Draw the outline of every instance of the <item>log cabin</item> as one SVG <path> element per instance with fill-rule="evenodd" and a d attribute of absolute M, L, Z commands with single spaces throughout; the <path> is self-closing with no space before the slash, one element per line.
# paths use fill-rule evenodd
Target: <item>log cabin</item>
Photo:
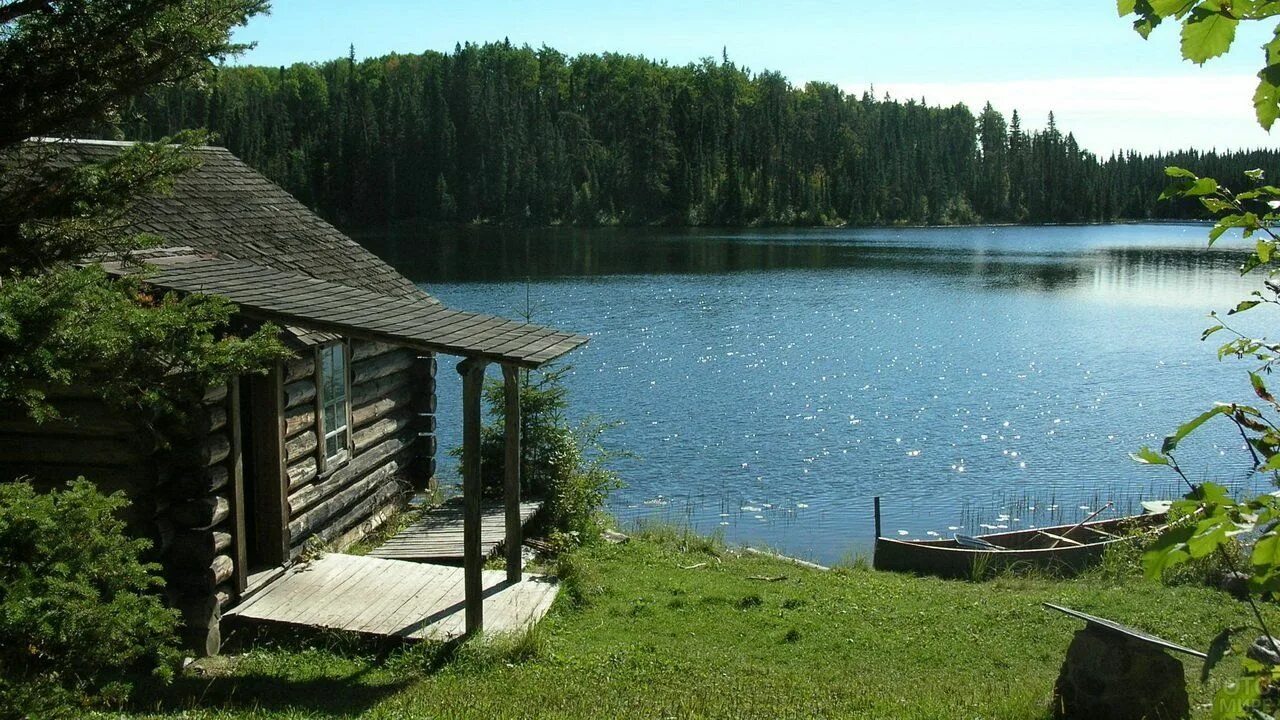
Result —
<path fill-rule="evenodd" d="M 585 337 L 524 322 L 450 309 L 306 208 L 303 204 L 221 147 L 197 148 L 199 165 L 177 177 L 170 193 L 143 200 L 127 219 L 133 228 L 162 237 L 164 246 L 144 253 L 146 283 L 161 291 L 220 295 L 237 304 L 237 321 L 250 328 L 271 321 L 294 355 L 258 373 L 196 391 L 198 409 L 184 427 L 169 429 L 160 447 L 128 417 L 104 404 L 89 388 L 61 390 L 54 397 L 66 420 L 38 424 L 15 412 L 0 417 L 0 481 L 22 477 L 47 488 L 83 475 L 107 491 L 123 490 L 131 500 L 127 520 L 132 531 L 152 539 L 165 578 L 168 600 L 182 613 L 186 643 L 202 653 L 218 652 L 222 614 L 268 584 L 315 545 L 340 551 L 368 533 L 401 507 L 409 495 L 432 484 L 437 469 L 436 394 L 437 354 L 458 355 L 463 387 L 465 605 L 467 633 L 482 629 L 479 450 L 481 389 L 487 364 L 501 365 L 507 393 L 507 457 L 519 458 L 518 369 L 537 367 L 587 342 Z M 504 479 L 508 579 L 520 580 L 519 462 L 510 462 Z M 61 140 L 60 161 L 89 162 L 107 159 L 128 143 Z M 139 272 L 138 265 L 107 260 L 102 267 L 117 275 Z"/>

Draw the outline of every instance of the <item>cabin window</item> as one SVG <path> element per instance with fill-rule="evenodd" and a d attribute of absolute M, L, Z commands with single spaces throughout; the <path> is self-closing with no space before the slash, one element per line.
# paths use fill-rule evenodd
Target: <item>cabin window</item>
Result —
<path fill-rule="evenodd" d="M 341 343 L 324 346 L 320 350 L 320 382 L 319 387 L 323 436 L 323 454 L 326 465 L 339 462 L 347 458 L 349 446 L 349 388 L 346 345 Z"/>

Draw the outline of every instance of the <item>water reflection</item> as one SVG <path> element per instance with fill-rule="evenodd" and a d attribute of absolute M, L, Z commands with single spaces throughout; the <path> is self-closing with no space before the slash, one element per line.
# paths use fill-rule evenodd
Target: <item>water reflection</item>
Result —
<path fill-rule="evenodd" d="M 1239 278 L 1240 244 L 1204 249 L 1204 226 L 1106 226 L 1102 227 L 706 232 L 653 230 L 435 231 L 362 238 L 370 247 L 454 307 L 511 314 L 533 305 L 537 320 L 592 334 L 592 344 L 573 355 L 569 382 L 575 409 L 625 421 L 614 440 L 642 458 L 623 469 L 629 486 L 614 496 L 613 511 L 623 517 L 664 517 L 830 561 L 868 545 L 871 496 L 885 497 L 885 528 L 923 538 L 959 527 L 1072 520 L 1109 499 L 1128 509 L 1137 498 L 1178 493 L 1176 480 L 1129 463 L 1126 455 L 1217 400 L 1242 398 L 1249 390 L 1241 366 L 1217 363 L 1211 346 L 1198 342 L 1204 313 L 1238 300 L 1254 283 Z M 1238 436 L 1216 427 L 1184 444 L 1183 462 L 1196 480 L 1208 477 L 1248 485 Z M 447 362 L 441 364 L 440 449 L 458 444 L 459 388 Z"/>

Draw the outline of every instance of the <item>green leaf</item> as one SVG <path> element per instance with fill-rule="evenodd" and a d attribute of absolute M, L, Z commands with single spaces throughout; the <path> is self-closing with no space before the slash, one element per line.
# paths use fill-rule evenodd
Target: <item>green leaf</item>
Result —
<path fill-rule="evenodd" d="M 1166 457 L 1144 445 L 1139 451 L 1130 454 L 1130 457 L 1137 462 L 1145 464 L 1156 465 L 1168 465 L 1169 461 Z"/>
<path fill-rule="evenodd" d="M 1161 534 L 1143 555 L 1144 572 L 1148 578 L 1159 580 L 1166 570 L 1190 559 L 1190 555 L 1187 550 L 1186 542 L 1196 529 L 1190 525 L 1170 529 Z"/>
<path fill-rule="evenodd" d="M 1198 179 L 1194 173 L 1186 169 L 1176 166 L 1167 166 L 1164 171 L 1166 176 L 1173 178 L 1184 178 L 1192 180 Z"/>
<path fill-rule="evenodd" d="M 1154 13 L 1161 18 L 1167 17 L 1172 15 L 1179 16 L 1183 15 L 1195 3 L 1190 0 L 1149 0 L 1149 5 Z"/>
<path fill-rule="evenodd" d="M 1246 300 L 1238 303 L 1236 307 L 1228 311 L 1228 315 L 1231 315 L 1247 311 L 1260 304 L 1260 301 Z"/>
<path fill-rule="evenodd" d="M 1119 16 L 1123 17 L 1133 13 L 1135 10 L 1136 0 L 1117 0 L 1117 11 Z"/>
<path fill-rule="evenodd" d="M 1276 567 L 1280 562 L 1280 535 L 1269 534 L 1256 541 L 1250 559 L 1251 564 L 1255 567 Z"/>
<path fill-rule="evenodd" d="M 1253 169 L 1243 172 L 1247 177 L 1257 182 L 1261 182 L 1264 177 L 1264 171 L 1259 168 L 1257 169 Z"/>
<path fill-rule="evenodd" d="M 1256 251 L 1258 256 L 1262 263 L 1269 263 L 1272 256 L 1273 246 L 1272 242 L 1264 239 L 1257 240 Z"/>
<path fill-rule="evenodd" d="M 1198 559 L 1205 557 L 1214 552 L 1220 547 L 1230 541 L 1230 537 L 1228 533 L 1236 528 L 1230 517 L 1223 515 L 1217 515 L 1206 518 L 1195 525 L 1195 531 L 1187 541 L 1187 550 L 1192 558 Z"/>
<path fill-rule="evenodd" d="M 1216 325 L 1211 327 L 1210 327 L 1203 331 L 1201 339 L 1203 341 L 1215 333 L 1223 329 L 1225 327 L 1222 325 Z"/>
<path fill-rule="evenodd" d="M 1203 5 L 1193 12 L 1191 17 L 1183 24 L 1181 35 L 1181 46 L 1183 57 L 1201 65 L 1208 60 L 1226 53 L 1234 40 L 1238 20 L 1221 12 L 1209 10 Z"/>
<path fill-rule="evenodd" d="M 1212 720 L 1230 720 L 1246 717 L 1247 709 L 1253 707 L 1259 700 L 1261 696 L 1261 686 L 1259 678 L 1248 676 L 1242 677 L 1218 690 L 1214 697 L 1211 714 Z"/>
<path fill-rule="evenodd" d="M 1161 453 L 1167 454 L 1173 451 L 1182 439 L 1215 416 L 1228 413 L 1232 410 L 1229 405 L 1219 405 L 1203 413 L 1190 421 L 1178 427 L 1175 433 L 1165 438 L 1162 445 Z"/>
<path fill-rule="evenodd" d="M 1263 464 L 1259 466 L 1258 470 L 1261 472 L 1271 472 L 1280 471 L 1280 454 L 1278 454 L 1269 456 Z"/>
<path fill-rule="evenodd" d="M 1228 202 L 1215 198 L 1203 197 L 1199 199 L 1203 206 L 1211 212 L 1225 212 L 1235 210 L 1234 206 Z"/>
<path fill-rule="evenodd" d="M 1188 187 L 1182 191 L 1183 196 L 1195 197 L 1212 194 L 1218 191 L 1219 186 L 1216 180 L 1212 178 L 1199 178 Z"/>
<path fill-rule="evenodd" d="M 1269 131 L 1276 120 L 1280 115 L 1280 88 L 1266 77 L 1266 70 L 1259 74 L 1259 82 L 1252 100 L 1257 120 L 1262 128 Z"/>

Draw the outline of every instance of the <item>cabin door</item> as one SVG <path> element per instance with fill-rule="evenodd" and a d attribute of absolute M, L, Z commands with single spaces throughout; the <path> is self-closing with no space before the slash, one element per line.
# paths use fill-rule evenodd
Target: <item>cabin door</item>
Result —
<path fill-rule="evenodd" d="M 244 573 L 236 573 L 242 580 L 241 592 L 254 590 L 263 582 L 270 579 L 287 560 L 287 508 L 283 473 L 282 402 L 282 374 L 278 367 L 276 372 L 240 378 L 239 384 L 239 415 L 237 423 L 240 458 L 237 482 L 237 529 L 241 529 L 240 538 L 236 543 L 237 559 L 243 563 Z"/>

